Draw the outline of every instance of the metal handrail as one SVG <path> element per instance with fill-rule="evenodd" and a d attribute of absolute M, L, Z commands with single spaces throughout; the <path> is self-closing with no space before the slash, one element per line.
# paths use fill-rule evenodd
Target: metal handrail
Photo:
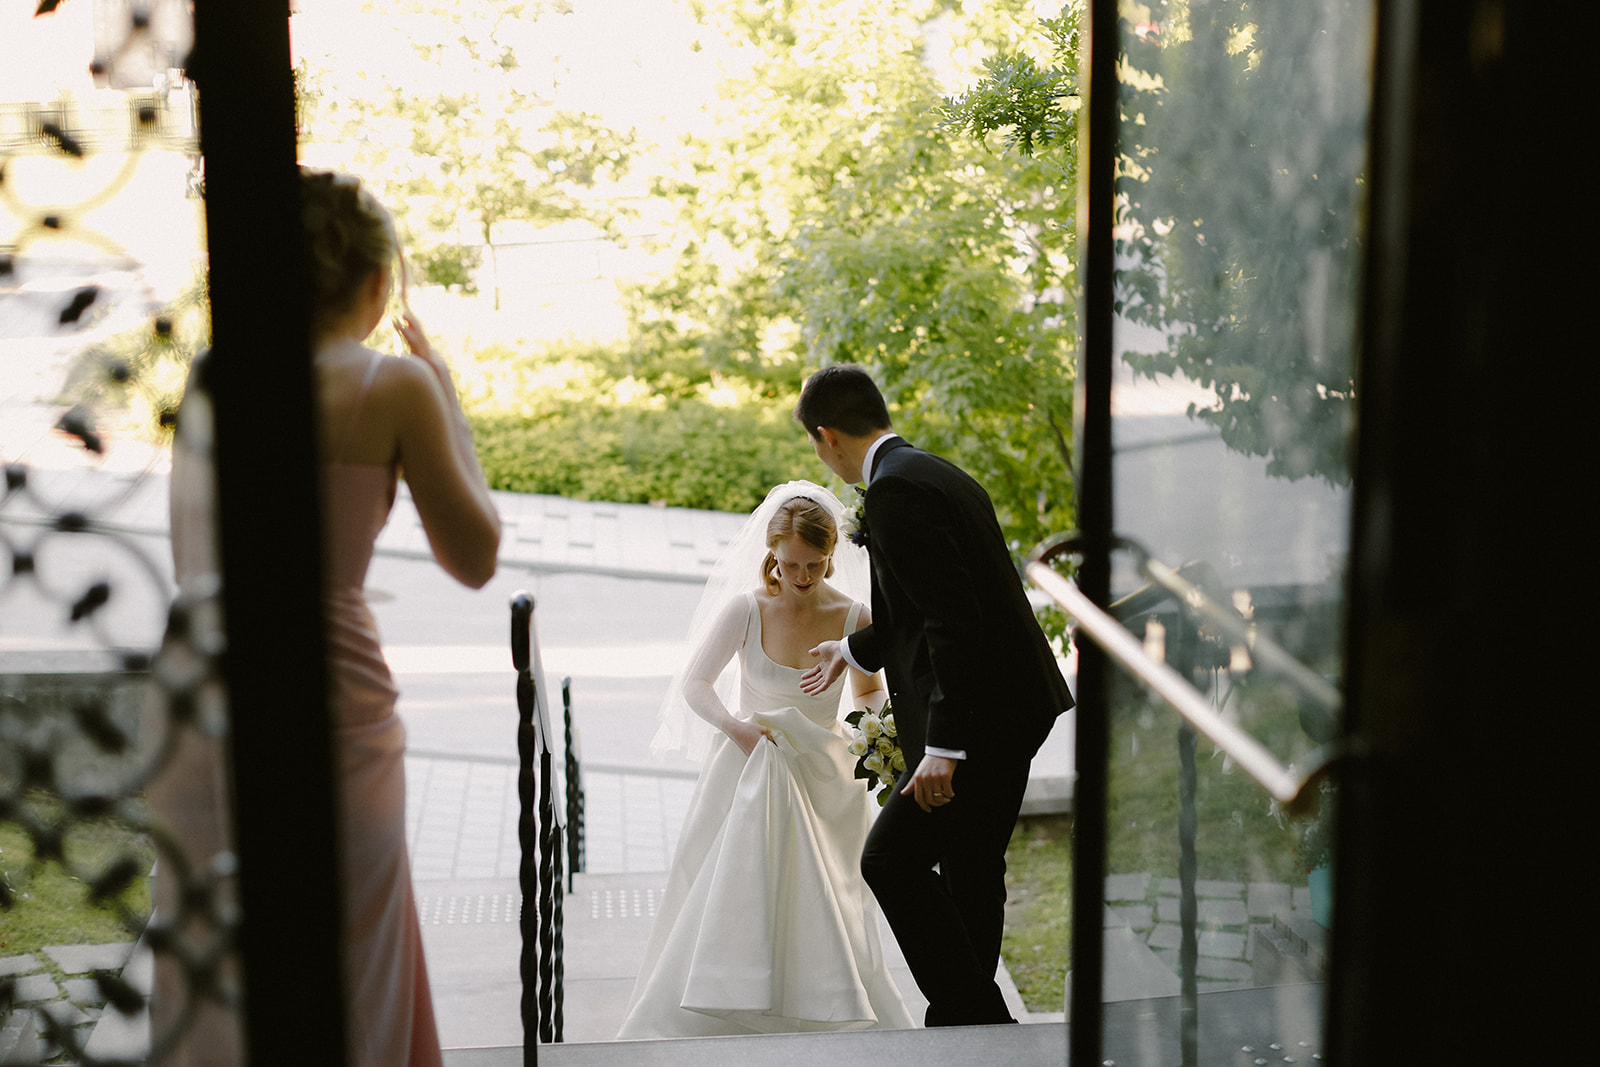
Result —
<path fill-rule="evenodd" d="M 1324 710 L 1337 713 L 1343 702 L 1339 690 L 1267 636 L 1252 633 L 1242 619 L 1219 604 L 1177 571 L 1150 557 L 1139 546 L 1130 544 L 1138 559 L 1140 571 L 1145 577 L 1163 587 L 1178 600 L 1213 624 L 1233 642 L 1247 647 L 1253 660 L 1265 668 L 1287 679 Z"/>
<path fill-rule="evenodd" d="M 1220 715 L 1200 691 L 1174 669 L 1146 654 L 1141 641 L 1048 565 L 1048 559 L 1073 547 L 1069 542 L 1055 540 L 1040 546 L 1024 568 L 1028 577 L 1079 623 L 1081 629 L 1126 669 L 1164 699 L 1199 732 L 1212 741 L 1271 796 L 1296 814 L 1315 803 L 1316 785 L 1327 772 L 1335 754 L 1326 746 L 1312 753 L 1308 761 L 1309 770 L 1299 774 L 1284 765 L 1249 732 Z M 1172 580 L 1189 585 L 1170 571 L 1155 564 L 1160 570 L 1149 575 L 1163 584 Z"/>

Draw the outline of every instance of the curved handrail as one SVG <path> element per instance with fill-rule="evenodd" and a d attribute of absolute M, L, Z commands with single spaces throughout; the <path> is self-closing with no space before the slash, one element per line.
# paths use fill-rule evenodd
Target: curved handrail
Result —
<path fill-rule="evenodd" d="M 1175 708 L 1199 732 L 1212 741 L 1271 796 L 1295 814 L 1315 804 L 1318 782 L 1325 776 L 1338 752 L 1327 745 L 1313 752 L 1309 758 L 1309 769 L 1300 774 L 1284 765 L 1249 732 L 1220 715 L 1198 689 L 1171 667 L 1146 654 L 1141 642 L 1120 623 L 1049 566 L 1050 559 L 1079 549 L 1078 539 L 1067 535 L 1049 539 L 1037 548 L 1025 566 L 1026 576 L 1077 621 L 1082 630 L 1125 668 Z M 1198 590 L 1144 554 L 1145 566 L 1154 565 L 1148 576 L 1165 586 L 1169 581 L 1187 588 L 1182 598 L 1189 604 L 1188 592 Z M 1118 539 L 1121 546 L 1134 547 L 1124 539 Z M 1271 644 L 1258 637 L 1256 645 Z"/>
<path fill-rule="evenodd" d="M 1212 623 L 1233 642 L 1247 646 L 1253 659 L 1264 667 L 1287 679 L 1305 695 L 1326 711 L 1337 712 L 1342 704 L 1341 694 L 1336 688 L 1271 639 L 1258 634 L 1253 635 L 1237 614 L 1225 609 L 1177 571 L 1145 554 L 1140 546 L 1130 544 L 1138 559 L 1141 573 L 1168 591 L 1177 599 Z"/>

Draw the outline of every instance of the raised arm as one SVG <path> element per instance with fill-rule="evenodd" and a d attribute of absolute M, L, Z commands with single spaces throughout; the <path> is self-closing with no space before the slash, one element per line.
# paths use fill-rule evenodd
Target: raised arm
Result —
<path fill-rule="evenodd" d="M 462 412 L 447 366 L 432 348 L 417 321 L 408 314 L 395 323 L 415 359 L 394 361 L 389 375 L 400 463 L 435 557 L 448 573 L 471 588 L 481 588 L 495 573 L 501 529 L 500 521 L 476 456 L 471 431 Z"/>

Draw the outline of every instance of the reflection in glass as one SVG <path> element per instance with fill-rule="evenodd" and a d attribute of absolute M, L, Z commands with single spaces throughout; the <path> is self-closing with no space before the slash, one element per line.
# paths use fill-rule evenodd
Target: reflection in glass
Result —
<path fill-rule="evenodd" d="M 1368 92 L 1369 5 L 1341 0 L 1287 6 L 1226 2 L 1124 4 L 1117 193 L 1119 379 L 1113 394 L 1114 528 L 1237 613 L 1251 634 L 1275 641 L 1316 674 L 1338 685 L 1354 384 L 1353 342 Z M 1201 1062 L 1282 1041 L 1309 1062 L 1320 1041 L 1320 992 L 1328 916 L 1317 893 L 1330 857 L 1322 846 L 1332 799 L 1311 819 L 1292 819 L 1228 759 L 1124 675 L 1114 689 L 1106 899 L 1105 1054 L 1119 1062 Z M 1301 762 L 1333 735 L 1333 713 L 1216 628 L 1185 612 L 1170 596 L 1150 596 L 1113 610 L 1133 632 L 1285 763 Z M 1144 586 L 1131 552 L 1114 559 L 1113 596 L 1126 597 Z"/>

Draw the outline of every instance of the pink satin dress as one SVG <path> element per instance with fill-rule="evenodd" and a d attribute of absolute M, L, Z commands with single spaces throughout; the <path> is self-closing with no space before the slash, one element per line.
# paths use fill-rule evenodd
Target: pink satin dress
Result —
<path fill-rule="evenodd" d="M 324 464 L 325 556 L 325 614 L 329 655 L 330 710 L 334 726 L 335 758 L 341 792 L 346 992 L 353 1062 L 364 1067 L 438 1067 L 442 1062 L 412 884 L 405 830 L 404 725 L 394 711 L 398 695 L 362 588 L 378 536 L 387 520 L 396 495 L 397 467 L 332 461 Z M 382 356 L 370 351 L 370 361 L 344 433 L 330 454 L 339 456 L 366 399 Z"/>

